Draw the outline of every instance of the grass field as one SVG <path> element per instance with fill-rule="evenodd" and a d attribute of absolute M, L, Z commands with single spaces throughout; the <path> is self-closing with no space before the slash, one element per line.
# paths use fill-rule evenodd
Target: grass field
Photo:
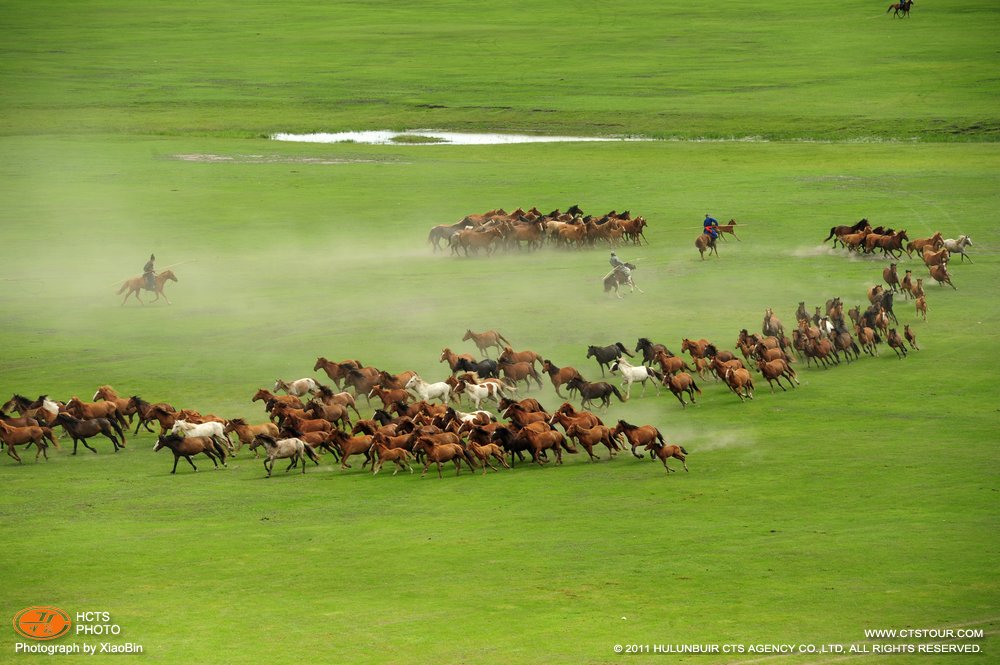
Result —
<path fill-rule="evenodd" d="M 624 457 L 594 465 L 575 455 L 563 466 L 425 479 L 341 471 L 330 463 L 266 480 L 260 462 L 243 453 L 224 470 L 179 468 L 143 434 L 118 455 L 56 451 L 46 464 L 0 458 L 1 615 L 35 604 L 108 612 L 147 662 L 618 663 L 615 644 L 929 644 L 940 640 L 865 640 L 866 628 L 982 628 L 979 655 L 866 656 L 865 661 L 993 663 L 1000 648 L 997 573 L 997 377 L 999 150 L 994 7 L 970 1 L 915 8 L 911 19 L 893 22 L 876 3 L 848 2 L 822 10 L 778 1 L 750 3 L 738 12 L 692 3 L 637 3 L 628 14 L 572 3 L 495 3 L 484 9 L 450 3 L 241 5 L 207 2 L 186 10 L 118 3 L 3 4 L 0 188 L 4 254 L 0 270 L 0 393 L 89 398 L 98 385 L 227 416 L 264 417 L 250 395 L 276 378 L 306 377 L 320 354 L 441 379 L 440 349 L 474 351 L 463 331 L 496 327 L 520 347 L 599 376 L 585 346 L 650 337 L 678 351 L 681 337 L 707 337 L 731 349 L 740 328 L 758 329 L 765 306 L 790 325 L 799 300 L 811 308 L 836 295 L 855 305 L 881 276 L 883 261 L 853 259 L 822 246 L 829 227 L 863 218 L 921 235 L 971 233 L 974 264 L 952 265 L 957 291 L 929 283 L 926 324 L 900 298 L 895 311 L 916 329 L 922 350 L 901 361 L 890 351 L 830 370 L 800 368 L 801 389 L 772 395 L 762 380 L 752 404 L 707 381 L 698 406 L 684 410 L 667 393 L 613 405 L 604 419 L 655 424 L 690 451 L 690 473 L 665 475 L 660 465 Z M 495 207 L 565 208 L 576 202 L 591 212 L 627 209 L 650 218 L 649 245 L 619 252 L 640 262 L 635 279 L 645 292 L 614 300 L 599 291 L 607 250 L 547 251 L 470 260 L 433 255 L 424 240 L 429 226 Z M 657 142 L 463 147 L 280 144 L 260 138 L 273 132 L 421 127 L 668 137 L 766 137 L 769 142 Z M 117 282 L 138 272 L 150 250 L 181 279 L 166 290 L 174 305 L 118 306 Z M 692 245 L 704 213 L 740 220 L 742 242 L 722 243 L 719 259 L 701 262 Z M 743 655 L 654 656 L 672 662 L 835 662 L 839 655 Z M 43 658 L 14 654 L 15 633 L 0 631 L 0 663 Z M 542 403 L 559 404 L 547 383 Z M 925 276 L 918 260 L 899 264 Z"/>

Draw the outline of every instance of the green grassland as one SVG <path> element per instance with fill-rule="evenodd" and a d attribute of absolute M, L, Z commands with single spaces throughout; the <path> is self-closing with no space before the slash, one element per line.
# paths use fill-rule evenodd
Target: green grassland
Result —
<path fill-rule="evenodd" d="M 625 456 L 596 464 L 568 455 L 564 466 L 427 478 L 339 470 L 332 462 L 265 480 L 261 464 L 244 451 L 223 470 L 179 468 L 143 434 L 118 455 L 55 451 L 48 463 L 0 458 L 1 615 L 35 604 L 109 612 L 148 662 L 619 663 L 615 643 L 863 643 L 866 628 L 976 627 L 987 633 L 966 663 L 992 663 L 998 650 L 996 397 L 999 250 L 996 48 L 986 42 L 999 14 L 983 2 L 918 7 L 907 22 L 888 19 L 879 4 L 850 2 L 822 9 L 777 0 L 727 8 L 683 3 L 637 3 L 626 12 L 574 3 L 494 3 L 485 8 L 449 3 L 201 4 L 185 10 L 118 3 L 4 4 L 0 154 L 0 307 L 0 393 L 90 398 L 98 384 L 226 416 L 264 417 L 249 396 L 275 379 L 308 376 L 318 355 L 442 378 L 441 348 L 474 351 L 463 331 L 497 327 L 516 344 L 599 377 L 585 346 L 650 337 L 679 351 L 681 337 L 705 337 L 731 348 L 740 328 L 758 329 L 766 306 L 790 326 L 799 300 L 812 307 L 835 295 L 857 305 L 886 264 L 829 251 L 821 242 L 831 226 L 865 218 L 919 235 L 971 233 L 974 264 L 952 265 L 957 291 L 928 282 L 928 322 L 899 298 L 896 313 L 916 330 L 922 350 L 901 361 L 890 351 L 830 370 L 799 367 L 801 388 L 774 395 L 759 381 L 757 399 L 744 404 L 719 384 L 704 381 L 698 406 L 684 409 L 667 393 L 614 404 L 604 419 L 654 424 L 690 451 L 688 475 Z M 467 260 L 433 254 L 425 243 L 428 227 L 493 207 L 565 208 L 575 202 L 592 212 L 627 208 L 650 219 L 649 244 L 620 252 L 640 261 L 635 279 L 645 292 L 616 300 L 600 292 L 607 250 L 545 251 Z M 275 131 L 420 127 L 695 137 L 759 136 L 817 141 L 624 143 L 492 146 L 279 144 L 260 137 Z M 137 273 L 150 250 L 181 279 L 166 290 L 174 305 L 119 306 L 117 282 Z M 746 225 L 712 260 L 701 262 L 692 244 L 705 211 Z M 658 656 L 674 662 L 832 662 L 837 656 Z M 18 662 L 13 631 L 0 632 L 0 662 Z M 941 662 L 954 656 L 867 657 L 868 662 Z M 548 383 L 538 396 L 547 406 L 559 403 Z M 926 275 L 919 261 L 902 259 L 899 266 Z"/>

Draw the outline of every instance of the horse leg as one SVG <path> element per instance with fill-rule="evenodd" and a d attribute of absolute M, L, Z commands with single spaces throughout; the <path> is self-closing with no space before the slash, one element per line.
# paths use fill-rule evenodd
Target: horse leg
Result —
<path fill-rule="evenodd" d="M 88 445 L 86 439 L 81 439 L 81 443 L 88 449 L 97 454 L 97 450 Z"/>
<path fill-rule="evenodd" d="M 684 399 L 683 398 L 683 390 L 678 391 L 674 392 L 671 388 L 671 390 L 675 396 L 679 400 L 682 405 L 682 407 L 686 408 L 686 403 Z"/>

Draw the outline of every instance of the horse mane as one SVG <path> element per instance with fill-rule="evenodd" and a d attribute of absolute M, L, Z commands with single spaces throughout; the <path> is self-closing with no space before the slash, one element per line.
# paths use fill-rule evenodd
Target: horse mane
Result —
<path fill-rule="evenodd" d="M 230 419 L 230 424 L 243 425 L 247 425 L 246 421 L 242 418 L 234 418 Z"/>
<path fill-rule="evenodd" d="M 705 348 L 704 355 L 708 357 L 715 357 L 718 353 L 717 349 L 714 344 L 708 344 Z"/>
<path fill-rule="evenodd" d="M 638 427 L 634 425 L 627 422 L 623 420 L 619 420 L 618 423 L 620 427 L 624 430 L 625 429 L 632 430 L 630 429 L 635 429 Z"/>

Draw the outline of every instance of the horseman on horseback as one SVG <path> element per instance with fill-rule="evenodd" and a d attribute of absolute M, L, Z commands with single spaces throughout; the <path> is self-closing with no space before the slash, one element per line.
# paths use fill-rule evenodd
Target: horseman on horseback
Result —
<path fill-rule="evenodd" d="M 706 213 L 704 223 L 703 221 L 704 229 L 704 233 L 710 236 L 713 242 L 719 237 L 718 225 L 718 221 Z"/>
<path fill-rule="evenodd" d="M 155 255 L 151 254 L 149 259 L 144 266 L 143 271 L 143 276 L 145 283 L 145 289 L 152 291 L 156 291 L 154 263 L 155 263 Z"/>

